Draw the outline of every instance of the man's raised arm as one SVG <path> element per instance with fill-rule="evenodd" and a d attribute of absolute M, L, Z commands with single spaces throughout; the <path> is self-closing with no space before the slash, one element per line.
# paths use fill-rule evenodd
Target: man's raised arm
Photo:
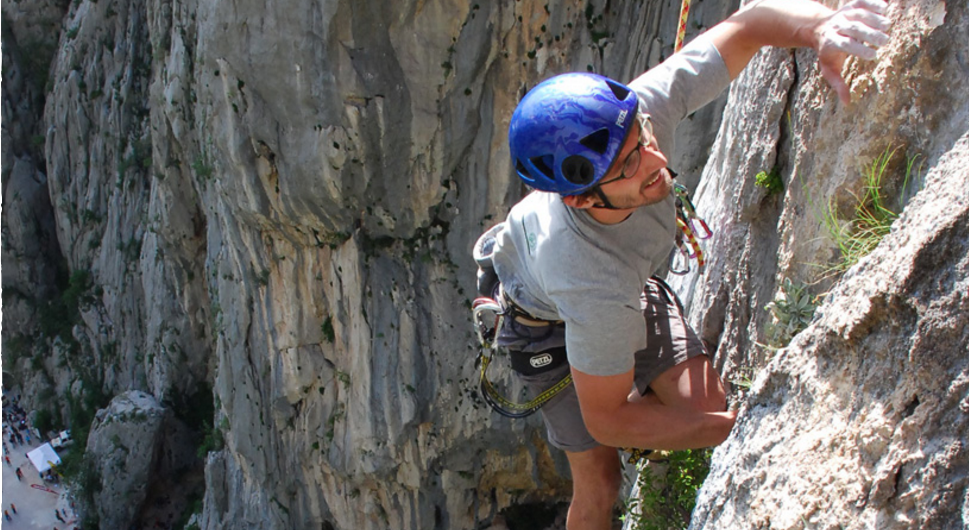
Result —
<path fill-rule="evenodd" d="M 707 32 L 723 58 L 732 78 L 736 78 L 758 50 L 764 46 L 787 47 L 809 47 L 817 51 L 822 75 L 844 103 L 850 102 L 850 91 L 841 74 L 843 64 L 848 54 L 871 60 L 875 57 L 875 49 L 888 41 L 889 20 L 882 15 L 888 7 L 884 0 L 853 0 L 836 11 L 809 0 L 761 0 L 745 7 Z"/>

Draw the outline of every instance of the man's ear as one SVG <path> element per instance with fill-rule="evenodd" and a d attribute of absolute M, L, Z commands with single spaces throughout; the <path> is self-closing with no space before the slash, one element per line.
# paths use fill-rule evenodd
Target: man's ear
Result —
<path fill-rule="evenodd" d="M 564 204 L 572 208 L 581 209 L 588 209 L 596 206 L 596 204 L 591 193 L 584 193 L 577 195 L 563 196 L 562 199 Z"/>

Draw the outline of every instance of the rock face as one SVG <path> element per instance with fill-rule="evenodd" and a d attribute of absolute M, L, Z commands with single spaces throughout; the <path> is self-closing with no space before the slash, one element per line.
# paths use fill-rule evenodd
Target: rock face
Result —
<path fill-rule="evenodd" d="M 735 432 L 715 453 L 713 471 L 703 487 L 691 528 L 927 528 L 954 529 L 969 526 L 969 457 L 965 446 L 969 423 L 969 328 L 966 293 L 969 282 L 969 232 L 965 231 L 969 201 L 969 94 L 956 88 L 967 72 L 968 44 L 955 37 L 969 30 L 966 4 L 954 2 L 910 1 L 891 4 L 892 40 L 873 63 L 850 63 L 846 69 L 855 101 L 845 108 L 824 90 L 809 54 L 775 50 L 761 53 L 733 86 L 719 136 L 699 189 L 698 208 L 707 214 L 716 233 L 709 246 L 710 265 L 704 273 L 679 280 L 681 296 L 691 301 L 691 317 L 717 351 L 717 362 L 730 380 L 746 375 L 756 380 L 745 399 Z M 850 229 L 875 161 L 886 160 L 879 190 L 889 209 L 903 213 L 875 250 L 842 276 L 830 271 L 839 254 L 823 219 L 835 211 L 843 234 Z M 779 352 L 762 345 L 771 341 L 770 313 L 764 310 L 784 279 L 792 279 L 824 299 L 811 325 Z M 785 192 L 771 196 L 753 184 L 755 173 L 772 170 L 782 177 Z"/>
<path fill-rule="evenodd" d="M 794 528 L 963 529 L 969 522 L 969 452 L 966 435 L 969 418 L 969 175 L 969 135 L 964 135 L 926 176 L 925 189 L 914 198 L 893 230 L 867 259 L 849 271 L 829 295 L 815 322 L 775 356 L 751 388 L 734 433 L 716 452 L 714 468 L 703 487 L 692 528 Z"/>
<path fill-rule="evenodd" d="M 523 191 L 508 169 L 504 131 L 519 94 L 554 72 L 593 70 L 628 79 L 671 53 L 678 2 L 505 3 L 340 1 L 263 3 L 151 2 L 4 3 L 4 293 L 22 290 L 22 297 L 3 297 L 6 321 L 28 323 L 18 336 L 3 335 L 21 354 L 5 365 L 35 408 L 50 411 L 55 423 L 78 428 L 119 393 L 140 390 L 195 431 L 198 446 L 204 430 L 218 440 L 205 465 L 204 509 L 198 519 L 204 528 L 289 528 L 299 524 L 339 528 L 473 528 L 489 523 L 511 504 L 561 502 L 570 491 L 562 454 L 548 450 L 539 418 L 512 423 L 493 414 L 476 398 L 475 346 L 467 310 L 474 284 L 470 248 L 479 233 L 500 218 Z M 680 132 L 699 148 L 679 160 L 681 171 L 695 180 L 715 133 L 722 101 Z M 690 35 L 724 18 L 737 0 L 695 6 Z M 102 527 L 133 517 L 100 509 Z M 170 454 L 177 446 L 163 430 L 160 452 Z M 57 326 L 28 325 L 54 315 Z M 46 42 L 46 61 L 30 54 Z"/>
<path fill-rule="evenodd" d="M 14 374 L 28 402 L 75 429 L 111 401 L 154 400 L 151 417 L 165 417 L 151 439 L 161 459 L 147 475 L 117 478 L 105 491 L 174 475 L 179 455 L 193 457 L 204 432 L 210 433 L 198 523 L 205 530 L 309 527 L 368 529 L 482 528 L 496 522 L 508 506 L 565 501 L 570 490 L 562 454 L 547 448 L 539 418 L 512 422 L 492 414 L 475 395 L 474 343 L 468 312 L 474 277 L 470 249 L 478 234 L 503 216 L 522 192 L 508 165 L 504 131 L 519 95 L 554 72 L 592 70 L 626 80 L 671 53 L 678 2 L 423 2 L 338 1 L 222 2 L 7 2 L 3 8 L 3 251 L 4 323 L 24 327 L 15 335 L 4 325 L 4 372 Z M 896 32 L 877 64 L 848 64 L 857 103 L 841 108 L 823 86 L 810 53 L 776 50 L 760 55 L 723 101 L 694 116 L 679 130 L 675 167 L 692 182 L 711 153 L 696 202 L 717 230 L 706 271 L 678 282 L 692 315 L 728 375 L 765 365 L 774 355 L 756 347 L 769 317 L 763 310 L 783 276 L 809 280 L 810 264 L 827 262 L 833 253 L 810 209 L 833 196 L 847 213 L 864 163 L 891 145 L 921 159 L 930 182 L 947 180 L 969 112 L 964 91 L 967 7 L 952 1 L 908 0 L 892 4 Z M 833 288 L 815 331 L 853 300 L 858 314 L 896 315 L 901 331 L 925 344 L 942 339 L 919 323 L 935 321 L 921 304 L 958 306 L 938 285 L 965 286 L 957 258 L 938 258 L 948 284 L 920 276 L 919 242 L 945 238 L 911 235 L 911 270 L 899 280 L 882 272 L 884 296 L 854 294 L 851 280 L 820 282 L 814 294 Z M 929 446 L 947 447 L 949 461 L 927 445 L 916 458 L 910 438 L 877 432 L 854 465 L 877 485 L 897 467 L 901 490 L 917 482 L 940 495 L 964 495 L 964 456 L 939 431 L 929 432 Z M 808 355 L 803 364 L 776 362 L 761 376 L 735 438 L 720 452 L 711 483 L 742 482 L 753 497 L 760 487 L 725 449 L 738 448 L 780 385 L 768 374 L 816 363 L 801 337 L 781 355 Z M 801 380 L 819 402 L 874 392 L 859 330 L 829 348 L 847 348 L 858 366 L 849 378 Z M 949 415 L 955 433 L 966 421 L 945 402 L 953 391 L 925 390 L 903 426 Z M 724 18 L 737 2 L 695 2 L 689 29 L 692 34 Z M 904 414 L 913 399 L 886 380 L 883 409 L 858 408 L 864 418 Z M 88 444 L 103 466 L 119 455 L 100 431 L 141 426 L 99 422 Z M 139 517 L 107 496 L 97 503 L 103 529 Z M 755 173 L 776 167 L 787 185 L 785 195 L 768 197 L 752 183 Z M 766 505 L 730 508 L 754 521 L 774 520 L 786 501 L 761 495 Z M 773 407 L 802 416 L 805 389 Z M 886 486 L 873 487 L 872 510 L 896 502 Z M 956 471 L 947 477 L 963 490 L 936 490 L 944 460 Z M 728 516 L 702 502 L 698 521 Z M 940 361 L 924 374 L 965 369 Z M 195 447 L 187 448 L 181 429 L 194 430 Z M 907 291 L 917 294 L 918 304 L 895 300 Z M 925 462 L 931 476 L 907 462 Z M 898 387 L 916 382 L 899 374 Z"/>
<path fill-rule="evenodd" d="M 129 528 L 135 520 L 146 496 L 157 466 L 165 424 L 166 410 L 150 395 L 137 391 L 130 391 L 114 397 L 107 408 L 98 411 L 87 442 L 87 454 L 96 462 L 99 487 L 94 495 L 101 528 Z"/>

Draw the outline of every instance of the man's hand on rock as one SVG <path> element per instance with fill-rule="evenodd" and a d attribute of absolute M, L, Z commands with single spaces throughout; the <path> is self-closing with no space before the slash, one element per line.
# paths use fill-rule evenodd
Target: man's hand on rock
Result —
<path fill-rule="evenodd" d="M 850 102 L 850 90 L 842 75 L 842 68 L 848 55 L 852 55 L 868 60 L 875 59 L 877 48 L 887 43 L 889 39 L 887 32 L 890 27 L 890 20 L 883 15 L 887 9 L 887 3 L 882 0 L 853 0 L 829 16 L 816 27 L 817 48 L 822 76 L 837 93 L 842 102 L 846 104 Z"/>

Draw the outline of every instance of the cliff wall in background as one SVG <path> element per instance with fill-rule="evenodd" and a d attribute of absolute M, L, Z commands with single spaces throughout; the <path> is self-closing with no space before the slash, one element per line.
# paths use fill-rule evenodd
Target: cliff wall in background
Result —
<path fill-rule="evenodd" d="M 528 87 L 557 72 L 589 69 L 625 80 L 671 54 L 678 2 L 424 2 L 201 2 L 6 2 L 3 7 L 3 371 L 43 420 L 89 436 L 87 465 L 101 487 L 89 512 L 110 525 L 142 520 L 166 484 L 201 528 L 501 528 L 500 516 L 508 507 L 563 502 L 570 491 L 563 455 L 547 448 L 539 418 L 512 422 L 493 414 L 475 395 L 474 342 L 467 309 L 474 289 L 470 245 L 524 193 L 509 169 L 505 136 L 512 109 Z M 839 479 L 839 488 L 863 491 L 909 462 L 893 497 L 883 485 L 864 497 L 902 528 L 916 528 L 905 484 L 924 484 L 919 491 L 966 500 L 965 452 L 950 439 L 965 428 L 966 322 L 942 319 L 964 305 L 965 250 L 940 257 L 917 250 L 935 240 L 963 250 L 966 197 L 964 145 L 969 106 L 960 80 L 969 75 L 965 5 L 934 0 L 893 2 L 894 38 L 877 62 L 848 64 L 856 103 L 845 108 L 825 89 L 809 52 L 764 51 L 722 101 L 693 116 L 680 129 L 675 167 L 693 184 L 704 171 L 696 202 L 715 230 L 706 271 L 683 278 L 677 285 L 727 378 L 754 373 L 774 359 L 750 393 L 737 432 L 720 452 L 695 525 L 805 527 L 777 515 L 803 492 L 801 480 L 771 481 L 770 462 L 798 460 L 801 437 L 825 417 L 799 401 L 857 403 L 857 417 L 871 414 L 866 396 L 881 396 L 879 442 L 866 444 L 864 459 L 831 461 L 878 480 Z M 887 148 L 898 148 L 886 189 L 893 197 L 952 213 L 927 227 L 907 211 L 895 234 L 866 262 L 879 273 L 822 276 L 813 264 L 830 263 L 837 255 L 817 215 L 829 198 L 849 217 L 865 166 Z M 891 329 L 899 346 L 880 350 L 851 331 L 851 340 L 811 349 L 803 335 L 780 354 L 761 347 L 771 315 L 764 310 L 784 277 L 808 284 L 812 294 L 831 292 L 812 333 L 819 333 L 874 299 L 892 300 L 865 320 L 865 329 Z M 911 384 L 900 360 L 923 347 L 939 354 L 915 356 L 935 383 L 906 417 Z M 721 21 L 737 3 L 695 2 L 690 33 Z M 906 159 L 918 155 L 928 189 L 949 189 L 931 199 L 901 185 Z M 756 173 L 776 169 L 786 192 L 770 196 L 753 184 Z M 941 318 L 952 331 L 946 340 L 915 340 L 916 331 Z M 872 439 L 863 421 L 832 434 L 832 440 Z M 789 383 L 789 372 L 820 358 L 841 359 Z M 812 522 L 836 500 L 821 498 L 799 513 Z M 106 441 L 117 438 L 129 447 L 151 447 L 140 462 Z M 866 348 L 886 351 L 883 366 L 850 356 Z M 859 296 L 858 277 L 876 278 L 881 295 Z M 926 444 L 917 444 L 900 433 L 917 420 Z M 884 266 L 910 247 L 907 273 Z M 748 441 L 770 438 L 796 441 L 760 449 Z M 771 435 L 757 429 L 778 422 L 791 431 Z M 947 499 L 942 515 L 969 509 Z M 946 278 L 926 291 L 916 278 Z M 897 312 L 906 312 L 903 324 L 887 326 Z M 872 379 L 889 365 L 895 378 Z M 956 431 L 932 429 L 940 417 Z M 118 466 L 139 471 L 119 479 Z"/>
<path fill-rule="evenodd" d="M 513 504 L 561 502 L 569 492 L 562 455 L 548 451 L 538 418 L 512 423 L 491 413 L 475 396 L 475 347 L 467 308 L 473 295 L 472 242 L 524 192 L 508 169 L 505 135 L 511 111 L 526 88 L 555 72 L 590 69 L 626 79 L 671 53 L 678 4 L 592 3 L 349 2 L 99 2 L 4 3 L 4 369 L 49 426 L 70 425 L 83 441 L 91 422 L 87 469 L 100 478 L 91 514 L 117 525 L 146 516 L 130 506 L 150 506 L 156 492 L 117 478 L 117 469 L 156 469 L 155 483 L 198 484 L 205 508 L 197 519 L 202 528 L 432 528 L 474 528 Z M 714 136 L 720 112 L 715 105 L 682 131 L 698 148 L 680 160 L 694 182 Z M 124 445 L 156 447 L 138 464 L 103 439 L 125 423 L 149 440 L 126 440 Z M 727 3 L 695 7 L 691 34 L 725 17 L 735 7 Z"/>

